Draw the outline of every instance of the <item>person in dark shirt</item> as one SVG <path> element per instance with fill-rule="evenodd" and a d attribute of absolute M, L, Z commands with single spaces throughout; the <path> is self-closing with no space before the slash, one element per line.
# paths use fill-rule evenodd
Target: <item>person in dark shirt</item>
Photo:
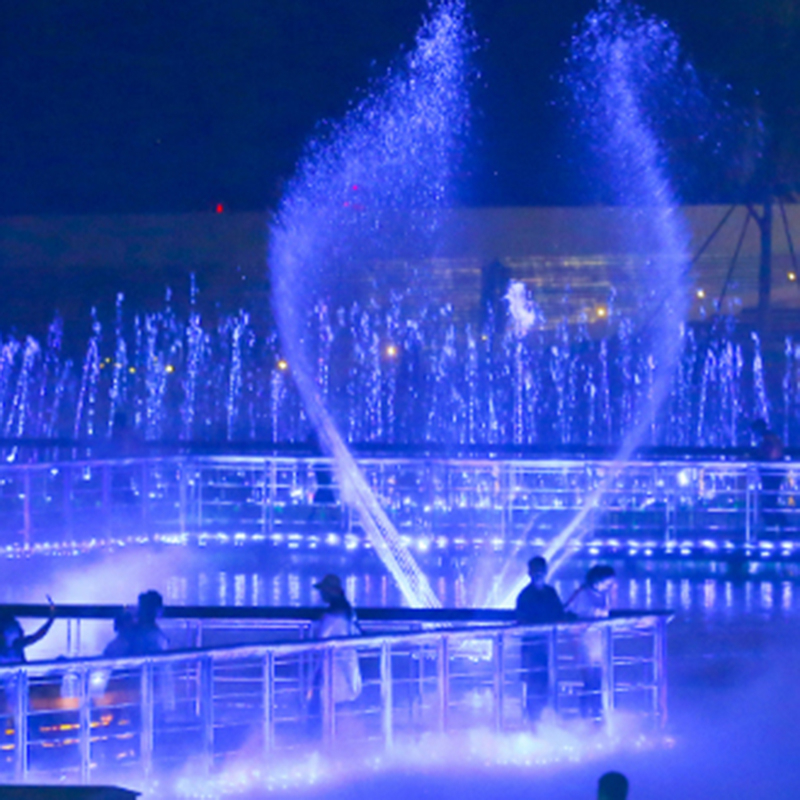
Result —
<path fill-rule="evenodd" d="M 564 611 L 562 602 L 553 588 L 545 583 L 547 568 L 547 562 L 543 557 L 537 556 L 530 559 L 528 563 L 528 571 L 530 578 L 530 583 L 519 594 L 516 603 L 516 611 L 517 623 L 525 625 L 544 624 L 560 621 L 564 618 Z"/>
<path fill-rule="evenodd" d="M 103 656 L 109 658 L 123 658 L 132 655 L 135 646 L 134 639 L 136 628 L 136 622 L 134 614 L 129 610 L 126 609 L 119 613 L 114 621 L 115 638 L 108 643 L 103 652 Z"/>
<path fill-rule="evenodd" d="M 150 655 L 162 652 L 168 649 L 168 639 L 158 625 L 158 620 L 163 612 L 163 599 L 160 593 L 154 590 L 150 590 L 140 594 L 138 598 L 138 606 L 135 622 L 130 633 L 130 655 Z"/>
<path fill-rule="evenodd" d="M 530 583 L 518 596 L 516 604 L 516 613 L 517 623 L 521 625 L 540 625 L 554 623 L 564 619 L 564 610 L 560 599 L 554 588 L 546 584 L 547 562 L 542 556 L 530 558 L 528 565 Z M 525 683 L 525 707 L 528 720 L 537 721 L 548 704 L 549 694 L 549 645 L 547 632 L 532 633 L 523 638 L 521 648 L 522 675 Z"/>
<path fill-rule="evenodd" d="M 597 796 L 598 800 L 627 800 L 629 788 L 629 783 L 625 775 L 619 772 L 611 771 L 613 772 L 607 772 L 600 777 L 598 784 L 598 792 Z"/>

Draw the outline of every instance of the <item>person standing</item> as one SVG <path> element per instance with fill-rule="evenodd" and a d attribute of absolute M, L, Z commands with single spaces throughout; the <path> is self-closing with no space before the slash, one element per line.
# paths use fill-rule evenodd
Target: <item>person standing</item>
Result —
<path fill-rule="evenodd" d="M 779 506 L 780 492 L 784 478 L 784 472 L 768 468 L 759 470 L 761 487 L 760 499 L 761 513 L 764 526 L 771 528 L 782 528 L 785 524 L 785 517 Z M 758 440 L 754 455 L 759 462 L 778 462 L 783 460 L 784 452 L 783 440 L 772 430 L 764 419 L 757 419 L 750 425 Z"/>
<path fill-rule="evenodd" d="M 518 595 L 516 603 L 516 620 L 518 625 L 541 625 L 555 623 L 564 619 L 564 607 L 555 589 L 546 583 L 547 563 L 543 557 L 537 556 L 530 559 L 528 563 L 528 573 L 531 581 Z M 549 674 L 550 670 L 548 632 L 534 632 L 522 638 L 521 649 L 522 674 L 525 687 L 525 709 L 527 718 L 533 721 L 538 720 L 548 703 L 550 681 Z"/>
<path fill-rule="evenodd" d="M 168 649 L 168 639 L 159 626 L 158 621 L 163 612 L 163 597 L 157 590 L 149 590 L 139 595 L 137 611 L 134 624 L 130 634 L 131 648 L 130 655 L 150 655 L 159 653 Z"/>
<path fill-rule="evenodd" d="M 354 609 L 347 599 L 339 576 L 332 574 L 326 574 L 323 579 L 314 584 L 326 605 L 312 629 L 312 638 L 323 639 L 347 637 L 360 635 L 361 631 Z M 362 679 L 357 651 L 352 648 L 339 648 L 334 653 L 330 678 L 333 703 L 349 702 L 357 699 L 362 690 Z M 321 722 L 323 678 L 323 662 L 321 657 L 315 660 L 308 698 L 309 704 L 308 711 L 313 726 Z"/>
<path fill-rule="evenodd" d="M 572 613 L 580 620 L 594 621 L 608 618 L 613 601 L 616 584 L 615 570 L 609 565 L 595 565 L 588 570 L 584 582 L 566 604 L 566 611 Z M 599 720 L 602 716 L 603 632 L 597 628 L 591 628 L 583 634 L 580 645 L 584 688 L 581 698 L 581 714 L 585 717 Z"/>
<path fill-rule="evenodd" d="M 49 607 L 49 616 L 46 622 L 32 634 L 26 636 L 22 627 L 18 620 L 10 614 L 3 614 L 0 618 L 0 664 L 20 664 L 26 662 L 25 649 L 43 639 L 52 627 L 55 619 L 55 606 L 52 600 L 48 595 Z"/>

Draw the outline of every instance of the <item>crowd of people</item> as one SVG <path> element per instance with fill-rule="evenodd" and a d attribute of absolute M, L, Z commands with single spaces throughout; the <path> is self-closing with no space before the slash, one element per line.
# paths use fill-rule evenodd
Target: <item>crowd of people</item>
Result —
<path fill-rule="evenodd" d="M 611 566 L 595 565 L 587 573 L 584 581 L 564 604 L 554 588 L 546 583 L 547 561 L 539 555 L 528 561 L 529 584 L 519 594 L 516 604 L 516 620 L 520 625 L 542 625 L 577 619 L 594 620 L 608 617 L 613 603 L 615 572 Z M 103 657 L 120 658 L 156 654 L 167 650 L 170 643 L 158 623 L 165 606 L 160 592 L 149 590 L 139 595 L 136 609 L 123 609 L 114 620 L 114 637 L 103 650 Z M 532 632 L 523 637 L 521 650 L 523 679 L 525 683 L 525 710 L 529 719 L 537 720 L 549 702 L 549 660 L 552 656 L 548 642 L 541 632 Z M 340 577 L 328 573 L 314 585 L 325 605 L 312 630 L 313 638 L 322 639 L 362 635 L 355 610 L 347 598 Z M 599 718 L 601 711 L 600 699 L 602 646 L 601 631 L 585 631 L 580 642 L 584 688 L 581 710 L 584 717 Z M 18 620 L 8 613 L 0 612 L 0 665 L 24 663 L 26 648 L 43 639 L 51 628 L 56 616 L 56 606 L 49 597 L 49 618 L 34 633 L 26 635 Z M 336 651 L 330 676 L 333 703 L 354 701 L 361 693 L 362 681 L 357 650 L 341 647 Z M 600 777 L 598 788 L 598 800 L 626 800 L 628 789 L 628 781 L 621 773 L 609 772 Z M 309 718 L 319 724 L 323 683 L 322 661 L 314 665 L 308 692 Z"/>

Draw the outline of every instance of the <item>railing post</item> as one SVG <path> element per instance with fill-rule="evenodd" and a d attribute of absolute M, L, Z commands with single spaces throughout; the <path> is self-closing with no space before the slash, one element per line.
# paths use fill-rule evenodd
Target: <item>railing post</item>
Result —
<path fill-rule="evenodd" d="M 28 674 L 26 669 L 21 669 L 17 672 L 15 690 L 14 729 L 14 756 L 14 773 L 16 782 L 20 783 L 25 781 L 27 777 L 29 764 L 28 759 Z"/>
<path fill-rule="evenodd" d="M 111 489 L 112 483 L 109 462 L 104 461 L 101 466 L 101 497 L 103 534 L 110 535 L 112 528 L 111 499 Z"/>
<path fill-rule="evenodd" d="M 380 679 L 381 701 L 381 714 L 382 732 L 386 749 L 391 749 L 393 742 L 393 697 L 391 644 L 385 640 L 381 645 L 380 656 Z"/>
<path fill-rule="evenodd" d="M 204 771 L 208 774 L 212 771 L 214 755 L 214 693 L 213 660 L 209 655 L 200 659 L 200 697 L 202 749 L 202 763 Z"/>
<path fill-rule="evenodd" d="M 149 533 L 150 519 L 149 475 L 148 462 L 145 458 L 141 465 L 141 474 L 142 524 L 143 530 Z"/>
<path fill-rule="evenodd" d="M 493 638 L 494 698 L 494 726 L 497 731 L 502 731 L 504 727 L 504 700 L 505 678 L 505 659 L 504 636 L 502 632 L 498 632 Z"/>
<path fill-rule="evenodd" d="M 677 501 L 676 494 L 677 488 L 674 484 L 674 482 L 669 480 L 667 476 L 663 475 L 665 490 L 665 496 L 666 534 L 665 543 L 670 544 L 675 541 L 676 537 L 677 521 Z"/>
<path fill-rule="evenodd" d="M 153 749 L 154 741 L 154 697 L 153 664 L 148 661 L 141 665 L 140 686 L 140 715 L 141 719 L 140 728 L 140 754 L 141 768 L 144 775 L 149 777 L 152 770 Z"/>
<path fill-rule="evenodd" d="M 79 671 L 79 739 L 80 761 L 80 784 L 87 784 L 91 781 L 91 698 L 89 690 L 89 671 L 85 667 Z"/>
<path fill-rule="evenodd" d="M 26 466 L 23 471 L 23 528 L 22 533 L 24 546 L 26 550 L 30 548 L 31 522 L 31 503 L 30 499 L 31 493 L 31 487 L 30 468 Z"/>
<path fill-rule="evenodd" d="M 335 734 L 335 706 L 333 696 L 333 677 L 334 649 L 329 646 L 322 649 L 322 675 L 321 698 L 321 708 L 323 743 L 329 747 L 333 744 Z"/>
<path fill-rule="evenodd" d="M 188 468 L 185 460 L 181 460 L 178 465 L 179 473 L 179 517 L 178 522 L 179 532 L 182 536 L 186 533 L 187 523 L 187 506 L 188 484 Z"/>
<path fill-rule="evenodd" d="M 654 635 L 654 711 L 662 729 L 667 723 L 667 691 L 668 687 L 666 666 L 667 662 L 667 643 L 666 628 L 668 620 L 662 616 L 656 620 Z"/>
<path fill-rule="evenodd" d="M 274 746 L 274 717 L 275 695 L 274 687 L 275 675 L 274 654 L 271 652 L 267 652 L 264 659 L 263 668 L 263 701 L 264 707 L 263 724 L 264 728 L 263 735 L 265 752 L 270 752 Z"/>
<path fill-rule="evenodd" d="M 438 645 L 437 673 L 438 705 L 438 726 L 440 731 L 443 732 L 447 730 L 448 723 L 449 701 L 449 644 L 447 636 L 443 635 L 439 640 Z"/>
<path fill-rule="evenodd" d="M 753 543 L 756 525 L 756 519 L 758 514 L 757 491 L 758 475 L 757 468 L 753 465 L 747 465 L 746 470 L 745 524 L 745 542 L 749 545 Z"/>
<path fill-rule="evenodd" d="M 202 467 L 199 467 L 195 478 L 196 494 L 196 530 L 199 535 L 203 532 L 203 472 Z"/>
<path fill-rule="evenodd" d="M 62 508 L 64 519 L 64 525 L 67 538 L 73 541 L 73 506 L 72 499 L 73 477 L 72 467 L 69 465 L 62 466 Z"/>
<path fill-rule="evenodd" d="M 558 710 L 559 693 L 558 688 L 558 652 L 557 645 L 558 629 L 557 625 L 553 625 L 548 633 L 547 641 L 548 655 L 548 689 L 549 705 L 557 714 Z"/>
<path fill-rule="evenodd" d="M 614 691 L 615 681 L 614 670 L 613 631 L 609 623 L 602 624 L 602 661 L 601 692 L 603 713 L 604 719 L 608 719 L 609 712 L 613 710 L 615 702 Z"/>

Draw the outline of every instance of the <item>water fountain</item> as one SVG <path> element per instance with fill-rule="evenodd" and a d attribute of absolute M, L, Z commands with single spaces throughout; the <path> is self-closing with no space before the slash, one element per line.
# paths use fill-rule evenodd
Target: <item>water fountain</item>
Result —
<path fill-rule="evenodd" d="M 410 605 L 438 606 L 437 598 L 352 458 L 329 407 L 337 402 L 330 391 L 327 366 L 319 368 L 309 341 L 324 353 L 331 341 L 325 309 L 335 296 L 339 303 L 353 302 L 346 287 L 376 257 L 413 246 L 435 247 L 436 219 L 451 198 L 449 187 L 469 109 L 465 82 L 467 49 L 470 37 L 461 0 L 440 3 L 423 26 L 401 72 L 389 73 L 384 84 L 355 108 L 327 141 L 313 143 L 284 199 L 271 232 L 270 261 L 273 284 L 273 306 L 284 348 L 307 415 L 326 452 L 333 457 L 344 502 L 356 508 L 379 557 L 391 572 Z M 367 391 L 367 419 L 379 419 L 381 381 L 372 381 L 374 392 Z M 377 340 L 366 346 L 367 375 L 371 364 L 378 365 Z M 309 324 L 308 308 L 318 308 L 318 335 Z"/>
<path fill-rule="evenodd" d="M 550 318 L 546 328 L 518 336 L 509 329 L 494 346 L 476 323 L 461 322 L 445 312 L 412 309 L 397 318 L 382 310 L 358 308 L 326 313 L 335 356 L 323 348 L 314 360 L 339 397 L 344 436 L 350 443 L 403 446 L 519 444 L 523 448 L 557 451 L 618 447 L 628 426 L 638 391 L 652 379 L 653 365 L 647 361 L 638 332 L 622 319 L 617 330 L 596 330 Z M 128 319 L 122 302 L 123 321 L 112 336 L 90 338 L 81 365 L 60 350 L 61 320 L 55 319 L 46 342 L 6 336 L 0 355 L 0 411 L 7 438 L 72 439 L 75 435 L 88 446 L 99 445 L 112 435 L 115 412 L 122 411 L 143 440 L 171 442 L 216 442 L 303 443 L 310 433 L 274 329 L 260 330 L 250 308 L 233 311 L 218 325 L 207 324 L 197 312 L 170 322 L 164 312 Z M 760 338 L 746 325 L 726 316 L 711 328 L 688 329 L 667 402 L 650 426 L 643 444 L 680 448 L 733 448 L 750 446 L 749 424 L 755 417 L 767 418 L 791 447 L 800 444 L 800 397 L 794 389 L 800 345 L 791 334 L 784 339 L 781 385 L 767 384 Z M 95 422 L 89 431 L 86 414 L 92 398 Z M 157 334 L 149 342 L 141 333 L 146 325 Z M 230 332 L 238 330 L 236 348 Z"/>
<path fill-rule="evenodd" d="M 47 344 L 8 338 L 0 350 L 0 419 L 12 460 L 23 437 L 70 437 L 69 447 L 102 450 L 126 414 L 144 442 L 216 441 L 307 444 L 312 429 L 335 462 L 345 500 L 357 509 L 372 545 L 409 604 L 435 606 L 439 600 L 353 460 L 347 444 L 501 448 L 605 448 L 623 463 L 640 444 L 743 446 L 754 415 L 778 423 L 789 441 L 797 440 L 796 345 L 787 338 L 782 386 L 767 385 L 760 339 L 726 319 L 700 334 L 684 330 L 686 243 L 641 94 L 644 72 L 677 64 L 676 42 L 665 27 L 614 0 L 605 0 L 577 35 L 572 63 L 574 87 L 620 177 L 619 195 L 633 204 L 632 228 L 653 272 L 629 290 L 642 296 L 642 314 L 621 318 L 609 296 L 607 325 L 547 319 L 520 283 L 508 287 L 509 324 L 463 322 L 435 298 L 428 307 L 408 291 L 384 291 L 388 304 L 353 302 L 345 277 L 371 261 L 403 249 L 410 259 L 435 247 L 438 211 L 447 203 L 447 179 L 466 111 L 463 63 L 469 38 L 461 0 L 438 3 L 420 33 L 415 50 L 325 140 L 312 144 L 271 231 L 277 327 L 261 326 L 251 309 L 238 309 L 212 326 L 192 306 L 185 320 L 178 318 L 167 299 L 164 312 L 127 317 L 123 297 L 118 299 L 112 338 L 94 315 L 83 362 L 62 355 L 62 323 L 54 321 Z M 491 663 L 490 690 L 484 673 L 451 703 L 470 725 L 501 730 L 519 692 L 519 633 L 489 632 L 476 648 L 474 632 L 416 633 L 410 651 L 394 636 L 359 646 L 379 677 L 379 702 L 358 710 L 389 750 L 401 731 L 401 698 L 415 664 L 429 699 L 419 706 L 438 712 L 423 724 L 448 731 L 450 665 L 456 682 Z M 237 653 L 177 653 L 166 658 L 189 693 L 182 697 L 205 775 L 213 771 L 222 729 L 244 709 L 277 780 L 286 762 L 271 755 L 286 730 L 276 733 L 276 661 L 284 682 L 287 670 L 350 644 L 250 646 L 241 672 L 258 697 L 232 696 L 232 717 L 215 694 L 215 657 L 228 683 Z M 89 780 L 106 737 L 92 737 L 95 716 L 104 709 L 89 693 L 98 662 L 60 663 L 49 681 L 78 676 L 78 709 L 78 750 L 81 780 Z M 176 709 L 153 710 L 157 672 L 150 661 L 133 666 L 142 701 L 141 761 L 153 758 L 156 726 L 174 721 Z M 469 761 L 498 746 L 497 762 L 529 764 L 559 758 L 524 731 L 515 741 L 485 735 Z M 586 530 L 581 524 L 619 473 L 612 464 L 572 520 L 545 550 L 556 566 Z M 640 689 L 649 713 L 664 720 L 663 645 L 646 639 Z M 13 729 L 15 770 L 27 778 L 25 703 L 19 703 Z M 181 464 L 163 504 L 183 516 L 189 471 Z M 638 605 L 640 586 L 648 608 L 662 601 L 650 575 L 628 584 L 630 605 Z M 295 606 L 310 597 L 310 576 L 289 573 L 288 600 Z M 298 666 L 291 726 L 303 724 L 304 669 Z M 562 750 L 583 759 L 587 738 L 579 728 Z M 363 596 L 378 597 L 374 571 L 360 574 Z M 761 581 L 761 604 L 771 610 L 777 582 Z M 253 575 L 253 605 L 267 605 L 265 584 Z M 235 575 L 234 604 L 245 603 L 246 574 Z M 224 791 L 240 779 L 226 761 L 220 780 Z M 677 604 L 677 580 L 667 580 L 663 604 Z M 435 665 L 436 689 L 422 680 L 425 660 Z M 780 607 L 793 609 L 791 584 L 784 580 Z M 691 608 L 689 580 L 680 581 L 680 605 Z M 281 601 L 282 573 L 272 576 L 273 605 Z M 464 756 L 451 746 L 439 757 L 451 766 Z M 716 583 L 705 584 L 704 606 L 714 608 Z M 675 483 L 694 481 L 688 467 L 670 475 Z M 261 502 L 267 508 L 265 468 L 259 463 Z M 456 582 L 453 604 L 464 604 L 463 581 Z M 516 463 L 501 475 L 494 464 L 496 485 L 517 471 Z M 563 695 L 572 697 L 580 676 L 572 674 Z M 604 690 L 609 708 L 617 701 L 611 680 Z M 331 699 L 327 735 L 337 731 Z M 725 582 L 727 609 L 732 608 L 733 583 Z M 509 587 L 495 581 L 492 603 Z M 248 470 L 242 458 L 230 467 L 238 475 Z M 197 793 L 217 788 L 202 777 Z M 640 637 L 643 618 L 634 618 L 631 629 Z M 228 603 L 227 577 L 218 599 Z M 348 575 L 348 593 L 354 595 L 355 575 Z M 144 478 L 138 496 L 150 497 Z M 272 772 L 260 786 L 272 789 Z M 265 542 L 263 517 L 257 542 Z M 598 749 L 617 747 L 612 737 Z M 169 460 L 153 457 L 158 469 Z"/>

